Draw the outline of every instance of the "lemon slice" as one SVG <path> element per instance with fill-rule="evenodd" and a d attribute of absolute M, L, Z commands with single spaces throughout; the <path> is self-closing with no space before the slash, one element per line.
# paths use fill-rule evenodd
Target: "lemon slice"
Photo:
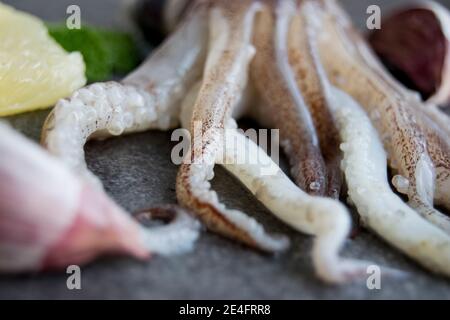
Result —
<path fill-rule="evenodd" d="M 9 6 L 0 3 L 0 116 L 4 116 L 53 106 L 59 99 L 68 96 L 77 89 L 85 85 L 86 81 L 85 74 L 85 67 L 81 53 L 75 52 L 70 54 L 65 51 L 49 36 L 47 29 L 43 22 L 34 16 L 16 10 Z"/>

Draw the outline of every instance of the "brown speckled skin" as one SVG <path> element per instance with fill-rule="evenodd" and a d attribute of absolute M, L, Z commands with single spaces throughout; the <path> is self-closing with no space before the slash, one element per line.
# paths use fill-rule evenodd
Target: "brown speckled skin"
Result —
<path fill-rule="evenodd" d="M 434 200 L 436 205 L 444 206 L 448 210 L 450 210 L 450 185 L 450 137 L 440 128 L 438 124 L 434 123 L 427 115 L 423 113 L 421 107 L 416 107 L 415 110 L 418 115 L 419 122 L 427 137 L 427 149 L 430 156 L 436 169 L 436 180 Z"/>
<path fill-rule="evenodd" d="M 256 54 L 251 69 L 251 76 L 258 93 L 262 97 L 264 102 L 260 108 L 266 108 L 259 112 L 266 119 L 271 119 L 271 125 L 280 130 L 281 141 L 290 163 L 292 174 L 297 184 L 308 193 L 322 196 L 326 194 L 326 166 L 321 153 L 319 141 L 316 130 L 312 125 L 311 115 L 305 103 L 296 103 L 276 62 L 275 33 L 275 15 L 276 1 L 271 1 L 270 6 L 266 6 L 257 19 L 255 28 L 254 39 Z M 316 191 L 310 188 L 312 183 L 317 183 L 319 187 Z"/>
<path fill-rule="evenodd" d="M 221 131 L 231 117 L 233 109 L 243 89 L 227 81 L 227 77 L 235 62 L 237 51 L 242 43 L 242 31 L 239 27 L 247 9 L 254 3 L 260 3 L 262 7 L 255 20 L 252 36 L 256 52 L 250 67 L 250 80 L 264 103 L 260 105 L 257 114 L 263 117 L 266 124 L 268 119 L 272 127 L 280 129 L 280 134 L 285 153 L 287 154 L 295 181 L 304 190 L 312 195 L 338 198 L 342 182 L 342 173 L 340 169 L 341 154 L 339 148 L 338 132 L 328 105 L 328 98 L 324 82 L 324 71 L 320 70 L 320 63 L 310 35 L 303 30 L 306 24 L 298 7 L 291 27 L 286 30 L 286 59 L 292 69 L 295 84 L 302 101 L 296 100 L 277 61 L 276 32 L 277 7 L 280 2 L 276 0 L 247 1 L 221 1 L 207 2 L 211 8 L 220 7 L 230 25 L 231 39 L 227 49 L 222 53 L 218 63 L 206 72 L 202 80 L 202 86 L 193 111 L 192 124 L 201 120 L 204 137 L 202 142 L 194 144 L 191 159 L 198 163 L 198 156 L 205 156 L 209 159 L 213 159 L 221 145 Z M 210 230 L 240 241 L 253 247 L 264 249 L 246 232 L 230 221 L 220 207 L 211 200 L 202 196 L 202 192 L 195 183 L 206 181 L 206 174 L 195 171 L 196 167 L 185 163 L 180 169 L 177 180 L 177 197 L 180 203 L 195 212 Z"/>
<path fill-rule="evenodd" d="M 242 24 L 246 14 L 254 1 L 218 1 L 210 2 L 211 7 L 220 8 L 230 27 L 230 38 L 227 50 L 223 51 L 218 63 L 204 74 L 202 85 L 193 111 L 192 126 L 195 121 L 201 121 L 202 125 L 203 138 L 202 142 L 194 145 L 191 157 L 194 163 L 202 161 L 201 156 L 214 159 L 222 142 L 221 136 L 227 122 L 230 118 L 234 107 L 237 103 L 243 89 L 229 83 L 228 78 L 236 62 L 236 58 L 242 45 Z M 209 230 L 239 241 L 252 247 L 261 248 L 249 234 L 227 219 L 216 204 L 201 197 L 198 193 L 198 186 L 193 184 L 192 178 L 195 174 L 193 164 L 182 164 L 177 177 L 177 197 L 180 204 L 192 210 L 205 224 Z M 206 181 L 206 177 L 200 178 Z"/>
<path fill-rule="evenodd" d="M 428 203 L 417 194 L 417 183 L 415 174 L 418 163 L 421 158 L 428 158 L 434 167 L 436 175 L 436 181 L 431 181 L 430 192 L 435 188 L 433 196 L 436 204 L 450 208 L 450 142 L 448 134 L 436 123 L 426 115 L 416 95 L 404 88 L 391 77 L 375 57 L 359 34 L 353 29 L 348 19 L 341 9 L 335 5 L 334 1 L 321 1 L 321 5 L 327 14 L 327 31 L 334 32 L 326 43 L 331 54 L 322 54 L 329 73 L 335 84 L 351 95 L 365 107 L 384 142 L 392 169 L 408 179 L 410 185 L 408 193 L 409 200 L 413 206 L 421 207 L 423 212 L 433 212 L 432 203 Z"/>
<path fill-rule="evenodd" d="M 418 127 L 404 100 L 400 97 L 386 94 L 390 87 L 364 60 L 355 47 L 355 41 L 361 41 L 358 34 L 348 24 L 334 16 L 336 12 L 334 6 L 328 7 L 329 2 L 321 1 L 322 9 L 326 8 L 327 12 L 325 29 L 329 32 L 326 44 L 322 51 L 322 58 L 331 80 L 335 85 L 351 95 L 365 108 L 382 138 L 387 151 L 391 166 L 404 176 L 410 180 L 410 184 L 414 189 L 415 182 L 414 171 L 421 155 L 426 153 L 426 143 L 424 135 Z"/>
<path fill-rule="evenodd" d="M 250 67 L 250 79 L 265 102 L 258 113 L 271 120 L 272 127 L 280 129 L 281 139 L 290 162 L 294 178 L 299 186 L 312 195 L 338 197 L 342 180 L 342 175 L 339 167 L 340 157 L 338 135 L 320 81 L 320 77 L 316 74 L 305 77 L 300 76 L 305 62 L 294 61 L 294 66 L 298 68 L 291 71 L 299 77 L 293 81 L 303 84 L 297 88 L 302 97 L 305 89 L 305 100 L 302 104 L 295 101 L 285 81 L 284 76 L 276 63 L 275 28 L 277 0 L 258 1 L 254 0 L 238 1 L 224 1 L 206 1 L 210 9 L 219 7 L 229 24 L 231 36 L 226 50 L 222 52 L 218 63 L 205 71 L 202 81 L 202 86 L 194 107 L 191 125 L 191 133 L 195 122 L 201 122 L 203 135 L 203 140 L 199 143 L 194 143 L 191 158 L 195 162 L 201 161 L 200 156 L 213 160 L 221 145 L 221 130 L 226 127 L 226 123 L 231 117 L 234 108 L 244 89 L 229 81 L 228 77 L 236 62 L 238 52 L 243 43 L 242 34 L 242 21 L 251 5 L 258 3 L 262 6 L 256 18 L 252 35 L 256 53 Z M 198 183 L 207 181 L 206 173 L 209 168 L 202 169 L 189 164 L 183 164 L 180 169 L 177 179 L 177 198 L 181 204 L 195 212 L 210 230 L 257 248 L 267 250 L 258 243 L 244 230 L 228 219 L 221 206 L 203 194 L 209 190 L 199 188 Z M 313 59 L 307 51 L 310 38 L 303 39 L 306 43 L 301 42 L 299 48 L 293 47 L 292 54 L 304 54 L 309 58 L 308 63 Z M 317 73 L 316 66 L 307 66 L 307 72 Z M 320 129 L 320 140 L 314 125 Z M 291 56 L 286 52 L 286 58 L 288 63 Z M 325 162 L 320 147 L 324 148 Z M 319 188 L 310 188 L 314 182 Z M 309 110 L 307 103 L 311 105 Z"/>
<path fill-rule="evenodd" d="M 339 146 L 340 144 L 339 133 L 332 113 L 329 104 L 330 100 L 328 84 L 328 80 L 321 64 L 316 41 L 317 36 L 312 28 L 309 13 L 305 12 L 304 6 L 305 2 L 299 0 L 299 5 L 298 12 L 293 19 L 289 33 L 288 46 L 289 61 L 295 73 L 298 86 L 311 113 L 317 133 L 319 138 L 321 151 L 326 165 L 327 173 L 327 188 L 326 195 L 333 198 L 339 198 L 340 190 L 342 185 L 343 177 L 340 167 L 342 156 Z"/>
<path fill-rule="evenodd" d="M 212 7 L 220 7 L 230 25 L 231 38 L 227 49 L 222 52 L 219 62 L 205 73 L 199 95 L 194 108 L 192 121 L 201 121 L 204 140 L 193 147 L 192 158 L 196 162 L 201 155 L 213 160 L 221 145 L 221 130 L 225 128 L 244 88 L 226 80 L 234 65 L 242 39 L 241 23 L 246 11 L 253 3 L 259 3 L 263 6 L 256 16 L 252 37 L 256 53 L 250 66 L 250 80 L 262 102 L 257 114 L 273 127 L 280 129 L 281 142 L 288 157 L 295 182 L 309 194 L 338 198 L 342 180 L 342 173 L 339 166 L 341 159 L 339 135 L 329 106 L 330 100 L 327 76 L 324 67 L 333 83 L 351 95 L 364 106 L 383 140 L 387 151 L 391 168 L 409 180 L 408 196 L 412 205 L 432 210 L 432 204 L 418 194 L 416 176 L 417 169 L 422 160 L 441 169 L 437 176 L 438 181 L 449 179 L 449 145 L 444 135 L 434 129 L 431 124 L 422 119 L 422 115 L 412 107 L 413 98 L 396 84 L 367 50 L 364 41 L 354 29 L 340 8 L 331 0 L 298 0 L 299 7 L 287 31 L 286 56 L 295 77 L 296 86 L 302 99 L 296 100 L 277 61 L 276 30 L 278 0 L 226 2 L 221 0 L 208 3 Z M 206 174 L 195 171 L 194 165 L 181 165 L 177 182 L 177 196 L 180 203 L 195 212 L 211 230 L 251 246 L 264 249 L 244 230 L 230 221 L 219 206 L 207 197 L 202 197 L 202 191 L 195 185 L 199 180 L 207 181 Z M 327 52 L 319 57 L 316 26 L 302 8 L 305 3 L 314 4 L 318 10 L 325 13 L 323 22 L 328 33 Z M 437 192 L 437 203 L 446 204 L 441 192 Z M 429 179 L 426 184 L 431 190 L 434 182 Z M 316 182 L 319 187 L 316 191 L 310 186 Z"/>

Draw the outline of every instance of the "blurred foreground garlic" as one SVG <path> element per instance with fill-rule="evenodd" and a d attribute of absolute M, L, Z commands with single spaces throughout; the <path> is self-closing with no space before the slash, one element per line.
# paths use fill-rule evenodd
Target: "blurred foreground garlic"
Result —
<path fill-rule="evenodd" d="M 36 145 L 24 138 L 4 124 L 0 123 L 0 272 L 14 272 L 35 271 L 58 268 L 64 268 L 72 264 L 84 264 L 103 254 L 127 254 L 140 259 L 148 258 L 151 253 L 166 255 L 180 253 L 191 249 L 199 234 L 199 223 L 182 211 L 175 213 L 173 221 L 168 225 L 147 229 L 137 223 L 123 210 L 118 206 L 99 188 L 76 177 L 57 160 L 48 155 Z M 161 209 L 157 215 L 161 217 Z M 163 209 L 170 213 L 174 211 Z"/>

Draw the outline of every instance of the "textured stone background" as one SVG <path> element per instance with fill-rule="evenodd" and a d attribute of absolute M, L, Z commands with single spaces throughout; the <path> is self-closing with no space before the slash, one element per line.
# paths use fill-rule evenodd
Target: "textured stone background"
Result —
<path fill-rule="evenodd" d="M 0 276 L 0 298 L 21 299 L 37 298 L 50 299 L 113 298 L 136 299 L 342 299 L 388 299 L 403 298 L 408 299 L 427 298 L 450 299 L 450 281 L 426 272 L 375 236 L 364 232 L 348 242 L 343 253 L 345 256 L 371 260 L 380 264 L 408 271 L 412 276 L 406 280 L 383 279 L 381 291 L 369 291 L 363 282 L 340 287 L 325 286 L 314 277 L 309 255 L 311 247 L 311 238 L 302 235 L 281 224 L 236 181 L 219 167 L 213 185 L 223 201 L 233 208 L 241 209 L 255 217 L 271 230 L 288 234 L 292 241 L 292 248 L 285 254 L 278 256 L 263 255 L 211 234 L 205 232 L 192 254 L 169 258 L 154 257 L 150 262 L 139 262 L 126 258 L 106 258 L 82 268 L 82 291 L 68 291 L 65 272 L 15 276 Z M 141 208 L 168 202 L 175 202 L 175 192 L 174 187 L 177 168 L 170 162 L 170 133 L 149 132 L 100 142 L 90 143 L 87 147 L 87 160 L 90 168 L 101 177 L 107 190 L 122 206 L 131 211 Z M 82 17 L 85 22 L 107 26 L 125 28 L 130 25 L 124 18 L 124 3 L 130 1 L 106 0 L 99 1 L 77 0 L 8 0 L 7 2 L 49 20 L 59 21 L 65 17 L 65 10 L 68 4 L 80 4 L 82 11 Z M 47 112 L 43 111 L 10 118 L 14 126 L 36 140 Z M 404 1 L 346 0 L 345 3 L 360 26 L 364 23 L 365 11 L 368 4 L 380 4 L 384 12 Z"/>

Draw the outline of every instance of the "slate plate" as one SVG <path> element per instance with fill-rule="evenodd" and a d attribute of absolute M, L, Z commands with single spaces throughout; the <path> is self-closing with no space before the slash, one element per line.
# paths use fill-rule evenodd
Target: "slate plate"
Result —
<path fill-rule="evenodd" d="M 314 277 L 310 260 L 311 238 L 302 235 L 281 224 L 261 205 L 254 200 L 248 191 L 222 169 L 218 167 L 213 184 L 222 200 L 231 207 L 240 209 L 255 217 L 271 230 L 288 234 L 292 241 L 292 248 L 285 254 L 273 257 L 258 253 L 206 232 L 202 236 L 194 252 L 190 254 L 171 258 L 154 257 L 151 261 L 144 263 L 125 258 L 106 258 L 82 268 L 82 289 L 78 291 L 69 291 L 66 286 L 67 275 L 63 272 L 20 276 L 0 276 L 0 298 L 17 299 L 41 298 L 48 299 L 270 299 L 450 299 L 450 280 L 429 274 L 375 236 L 364 231 L 347 243 L 344 252 L 345 256 L 371 260 L 380 264 L 408 271 L 412 274 L 409 279 L 400 281 L 382 279 L 381 290 L 368 290 L 364 282 L 340 287 L 325 286 Z M 170 161 L 170 134 L 163 132 L 149 132 L 105 141 L 89 143 L 87 147 L 87 160 L 90 168 L 101 177 L 107 190 L 122 206 L 131 211 L 158 204 L 175 202 L 175 180 L 177 169 Z M 81 8 L 83 21 L 99 25 L 127 28 L 131 25 L 124 19 L 123 4 L 117 0 L 90 1 L 72 0 L 7 0 L 18 8 L 31 12 L 47 20 L 58 21 L 65 18 L 65 12 L 68 4 L 78 4 Z M 33 139 L 37 139 L 47 112 L 42 111 L 9 118 L 12 124 Z M 401 1 L 374 1 L 348 0 L 344 2 L 360 26 L 364 23 L 366 7 L 370 4 L 380 4 L 384 13 Z"/>

